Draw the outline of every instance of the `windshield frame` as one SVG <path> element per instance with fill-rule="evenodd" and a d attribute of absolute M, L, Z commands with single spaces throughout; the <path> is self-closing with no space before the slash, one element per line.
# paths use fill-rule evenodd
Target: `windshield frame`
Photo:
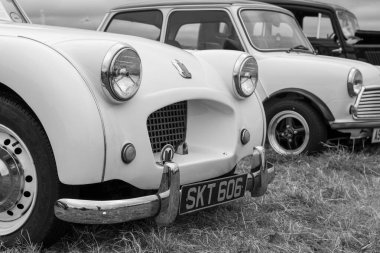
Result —
<path fill-rule="evenodd" d="M 26 13 L 18 2 L 17 0 L 10 0 L 13 4 L 16 9 L 25 21 L 25 23 L 31 24 L 32 23 L 28 16 L 27 17 Z M 0 19 L 0 22 L 4 22 L 17 23 L 13 21 L 9 21 L 1 19 Z"/>
<path fill-rule="evenodd" d="M 241 25 L 244 31 L 246 37 L 252 47 L 256 50 L 260 52 L 291 52 L 291 48 L 273 49 L 261 49 L 256 46 L 253 42 L 245 25 L 241 15 L 242 11 L 248 10 L 253 11 L 266 11 L 275 12 L 289 16 L 290 18 L 294 20 L 300 32 L 300 33 L 304 38 L 307 44 L 309 49 L 308 51 L 304 50 L 294 50 L 293 52 L 300 52 L 312 54 L 315 54 L 315 50 L 301 28 L 297 20 L 291 14 L 277 10 L 265 8 L 240 7 L 238 11 L 238 17 Z"/>

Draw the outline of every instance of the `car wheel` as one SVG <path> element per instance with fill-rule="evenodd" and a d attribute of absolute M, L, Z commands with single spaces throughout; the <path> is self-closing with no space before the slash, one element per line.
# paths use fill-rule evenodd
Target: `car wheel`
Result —
<path fill-rule="evenodd" d="M 43 242 L 49 244 L 62 234 L 62 227 L 58 230 L 58 223 L 62 223 L 54 217 L 54 205 L 59 195 L 60 189 L 54 157 L 49 141 L 42 127 L 32 114 L 19 103 L 4 97 L 0 97 L 0 241 L 6 246 L 10 246 L 20 242 L 30 242 L 34 243 Z"/>
<path fill-rule="evenodd" d="M 269 103 L 266 107 L 266 111 L 268 126 L 267 134 L 268 140 L 272 148 L 278 153 L 284 155 L 297 155 L 303 153 L 313 153 L 321 150 L 322 144 L 327 138 L 327 129 L 322 118 L 321 118 L 316 110 L 305 102 L 294 100 L 293 101 L 285 100 L 286 101 L 281 101 Z"/>

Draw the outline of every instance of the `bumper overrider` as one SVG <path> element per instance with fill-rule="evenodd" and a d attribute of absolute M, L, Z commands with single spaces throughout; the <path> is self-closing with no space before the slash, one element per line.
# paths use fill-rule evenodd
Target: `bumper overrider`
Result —
<path fill-rule="evenodd" d="M 55 207 L 55 213 L 56 217 L 64 221 L 75 223 L 88 224 L 108 224 L 119 223 L 151 217 L 155 217 L 157 224 L 162 225 L 167 225 L 173 222 L 180 213 L 181 192 L 185 186 L 180 186 L 180 169 L 176 163 L 169 161 L 164 163 L 164 167 L 161 182 L 157 194 L 141 197 L 121 200 L 103 201 L 84 200 L 74 199 L 61 199 L 56 202 Z M 254 158 L 251 161 L 250 173 L 212 180 L 204 183 L 200 182 L 196 184 L 203 184 L 203 187 L 197 186 L 203 192 L 206 188 L 206 186 L 212 190 L 212 186 L 219 185 L 219 192 L 221 185 L 229 188 L 230 182 L 234 182 L 234 178 L 239 178 L 238 181 L 245 183 L 244 191 L 240 193 L 236 189 L 231 190 L 240 197 L 244 196 L 245 191 L 249 191 L 252 197 L 258 197 L 264 195 L 267 190 L 268 185 L 272 182 L 275 176 L 274 166 L 266 161 L 264 148 L 260 147 L 255 147 L 253 154 Z M 218 193 L 218 199 L 222 196 L 227 196 L 227 199 L 209 206 L 199 208 L 194 210 L 195 211 L 203 209 L 228 202 L 228 189 L 224 189 L 224 194 Z M 194 195 L 193 204 L 198 203 L 199 198 Z M 211 200 L 211 190 L 209 200 Z"/>

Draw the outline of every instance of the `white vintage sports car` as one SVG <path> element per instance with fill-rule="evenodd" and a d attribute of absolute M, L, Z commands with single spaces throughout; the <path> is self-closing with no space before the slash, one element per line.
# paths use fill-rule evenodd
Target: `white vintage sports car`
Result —
<path fill-rule="evenodd" d="M 0 0 L 0 191 L 0 241 L 10 246 L 19 238 L 27 238 L 34 242 L 52 243 L 63 231 L 60 220 L 85 224 L 115 223 L 155 216 L 157 222 L 164 225 L 173 222 L 177 215 L 192 212 L 241 198 L 249 190 L 254 197 L 263 195 L 274 176 L 273 166 L 267 165 L 263 147 L 266 125 L 262 101 L 255 92 L 257 81 L 257 66 L 254 58 L 243 52 L 199 52 L 192 54 L 171 46 L 136 37 L 31 25 L 16 1 Z M 240 159 L 253 154 L 250 172 L 244 174 L 234 174 L 234 169 Z M 218 70 L 213 65 L 220 61 Z"/>
<path fill-rule="evenodd" d="M 319 150 L 326 139 L 330 136 L 348 136 L 352 138 L 371 138 L 373 142 L 380 142 L 380 71 L 375 66 L 362 62 L 316 55 L 311 45 L 290 12 L 275 6 L 252 1 L 234 0 L 191 0 L 183 2 L 166 0 L 162 1 L 130 1 L 124 6 L 111 10 L 105 17 L 98 30 L 103 31 L 140 36 L 163 42 L 184 49 L 196 50 L 213 49 L 225 49 L 249 52 L 256 59 L 259 67 L 260 82 L 257 91 L 263 100 L 268 122 L 268 140 L 274 150 L 281 154 L 297 154 Z"/>

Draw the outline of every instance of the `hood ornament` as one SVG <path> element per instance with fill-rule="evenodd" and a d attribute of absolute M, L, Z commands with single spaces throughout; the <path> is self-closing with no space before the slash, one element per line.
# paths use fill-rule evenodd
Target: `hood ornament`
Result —
<path fill-rule="evenodd" d="M 192 78 L 192 74 L 191 74 L 183 63 L 176 59 L 172 61 L 172 63 L 176 69 L 177 69 L 181 76 L 187 79 L 191 79 Z"/>

